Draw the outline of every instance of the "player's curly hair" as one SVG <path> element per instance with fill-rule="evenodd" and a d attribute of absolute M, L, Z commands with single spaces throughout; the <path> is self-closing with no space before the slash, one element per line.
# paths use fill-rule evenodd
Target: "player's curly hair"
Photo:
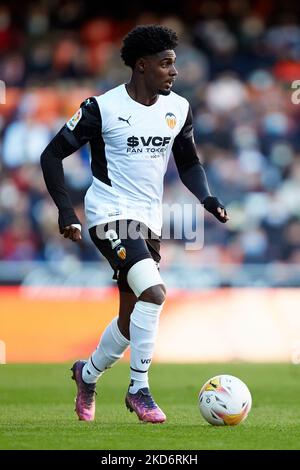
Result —
<path fill-rule="evenodd" d="M 121 57 L 126 65 L 133 69 L 137 60 L 141 57 L 155 54 L 167 50 L 172 50 L 178 45 L 178 38 L 176 32 L 169 28 L 159 25 L 141 25 L 136 27 L 127 34 L 123 40 L 123 45 L 121 49 Z"/>

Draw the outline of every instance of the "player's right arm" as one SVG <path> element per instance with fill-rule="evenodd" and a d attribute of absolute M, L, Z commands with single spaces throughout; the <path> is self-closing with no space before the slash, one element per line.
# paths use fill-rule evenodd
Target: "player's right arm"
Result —
<path fill-rule="evenodd" d="M 43 152 L 41 156 L 41 165 L 46 186 L 50 194 L 58 209 L 58 221 L 60 233 L 76 242 L 81 238 L 81 227 L 80 222 L 75 212 L 65 184 L 64 173 L 62 161 L 96 136 L 101 130 L 101 117 L 98 105 L 95 98 L 89 98 L 81 104 L 80 108 L 70 120 L 65 124 L 48 145 Z"/>

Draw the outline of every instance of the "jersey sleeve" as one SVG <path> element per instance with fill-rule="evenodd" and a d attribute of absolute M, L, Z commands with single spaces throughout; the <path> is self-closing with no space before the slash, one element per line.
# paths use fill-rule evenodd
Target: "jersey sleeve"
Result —
<path fill-rule="evenodd" d="M 83 102 L 78 110 L 65 125 L 61 130 L 61 135 L 72 145 L 78 149 L 89 141 L 93 140 L 98 135 L 101 133 L 101 117 L 98 104 L 95 98 L 92 97 L 87 99 Z"/>
<path fill-rule="evenodd" d="M 189 107 L 185 123 L 179 133 L 176 137 L 172 148 L 173 154 L 180 178 L 184 185 L 198 198 L 201 203 L 205 200 L 205 198 L 211 195 L 205 171 L 199 159 L 193 136 L 193 119 L 191 107 Z"/>
<path fill-rule="evenodd" d="M 51 141 L 41 155 L 41 166 L 46 186 L 59 211 L 59 217 L 58 222 L 61 233 L 66 225 L 80 223 L 75 213 L 65 184 L 62 160 L 73 153 L 89 141 L 92 141 L 101 131 L 101 117 L 98 105 L 95 98 L 87 98 L 81 105 L 78 111 L 72 117 L 62 128 Z"/>
<path fill-rule="evenodd" d="M 172 149 L 175 161 L 177 167 L 179 172 L 199 162 L 197 151 L 195 145 L 193 131 L 193 119 L 191 107 L 189 106 L 187 115 L 186 120 L 181 130 L 175 139 Z"/>

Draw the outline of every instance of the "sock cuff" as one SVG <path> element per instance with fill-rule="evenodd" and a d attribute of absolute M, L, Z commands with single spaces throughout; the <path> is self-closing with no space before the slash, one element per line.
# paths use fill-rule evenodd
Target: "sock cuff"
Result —
<path fill-rule="evenodd" d="M 160 313 L 163 307 L 164 303 L 160 305 L 152 303 L 139 300 L 138 300 L 134 306 L 138 308 L 143 310 L 142 311 L 150 315 L 153 314 L 157 315 L 157 313 Z"/>
<path fill-rule="evenodd" d="M 134 310 L 131 316 L 131 323 L 141 329 L 148 330 L 158 324 L 159 316 L 163 306 L 142 301 L 138 301 L 135 305 Z"/>
<path fill-rule="evenodd" d="M 122 346 L 122 345 L 127 346 L 130 344 L 130 340 L 129 340 L 121 333 L 117 323 L 118 317 L 116 317 L 112 320 L 111 325 L 111 329 L 115 340 Z"/>

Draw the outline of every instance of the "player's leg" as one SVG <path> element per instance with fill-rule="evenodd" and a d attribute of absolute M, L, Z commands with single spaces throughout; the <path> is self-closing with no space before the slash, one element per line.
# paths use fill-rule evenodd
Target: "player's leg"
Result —
<path fill-rule="evenodd" d="M 76 402 L 76 411 L 80 419 L 86 420 L 90 420 L 94 419 L 95 409 L 95 399 L 94 399 L 96 383 L 98 379 L 105 370 L 110 367 L 122 356 L 124 351 L 130 343 L 128 339 L 130 332 L 129 324 L 131 311 L 136 304 L 137 297 L 136 292 L 133 292 L 127 281 L 127 273 L 132 265 L 132 258 L 136 259 L 137 257 L 143 261 L 153 256 L 155 261 L 159 261 L 159 247 L 156 255 L 151 254 L 144 239 L 132 240 L 121 240 L 126 250 L 127 256 L 125 261 L 119 259 L 109 240 L 98 238 L 95 227 L 89 231 L 92 239 L 100 251 L 108 260 L 115 271 L 119 270 L 119 274 L 118 284 L 120 292 L 120 303 L 119 318 L 114 318 L 104 331 L 98 346 L 91 356 L 88 361 L 77 361 L 73 366 L 73 378 L 76 380 L 78 391 Z M 160 302 L 158 297 L 161 296 L 161 286 L 158 293 L 156 288 L 144 293 L 143 301 L 148 302 L 148 310 L 151 309 L 151 301 Z M 155 287 L 155 284 L 161 284 L 151 280 L 147 287 Z M 159 273 L 156 266 L 152 259 L 151 260 L 155 268 L 153 271 Z M 147 383 L 144 379 L 140 384 L 142 386 Z M 143 277 L 143 273 L 139 273 L 138 276 Z M 133 330 L 136 333 L 135 327 Z"/>
<path fill-rule="evenodd" d="M 134 292 L 138 299 L 131 315 L 130 322 L 130 338 L 131 356 L 130 360 L 131 380 L 127 395 L 125 401 L 127 406 L 131 411 L 135 411 L 140 420 L 147 422 L 158 423 L 166 421 L 166 417 L 162 410 L 157 406 L 152 397 L 149 390 L 148 371 L 152 360 L 157 333 L 160 314 L 165 300 L 166 290 L 158 269 L 153 259 L 148 258 L 139 261 L 129 269 L 127 279 L 129 285 Z"/>
<path fill-rule="evenodd" d="M 119 290 L 119 297 L 120 301 L 119 305 L 119 309 L 118 326 L 120 331 L 124 337 L 130 340 L 130 332 L 129 328 L 130 322 L 130 317 L 135 305 L 137 298 L 133 291 L 128 286 L 128 290 L 126 291 Z M 120 284 L 119 287 L 120 290 Z"/>
<path fill-rule="evenodd" d="M 129 327 L 130 315 L 137 299 L 133 292 L 119 290 L 119 315 L 113 319 L 105 329 L 95 350 L 92 354 L 83 368 L 82 375 L 83 380 L 87 383 L 96 383 L 100 377 L 106 370 L 110 368 L 122 357 L 124 352 L 129 345 Z"/>
<path fill-rule="evenodd" d="M 118 280 L 120 299 L 119 317 L 116 316 L 105 329 L 102 335 L 98 345 L 87 361 L 77 361 L 72 365 L 73 377 L 77 385 L 77 393 L 75 410 L 80 420 L 93 420 L 95 415 L 95 399 L 96 383 L 105 370 L 109 368 L 122 357 L 124 352 L 129 344 L 129 324 L 130 314 L 133 309 L 136 299 L 135 295 L 126 282 L 124 289 Z M 96 226 L 89 231 L 93 241 L 102 254 L 107 258 L 115 272 L 114 280 L 116 277 L 116 269 L 108 240 L 103 240 L 98 237 L 96 231 Z"/>
<path fill-rule="evenodd" d="M 119 316 L 114 318 L 104 331 L 97 347 L 87 361 L 77 361 L 74 365 L 72 370 L 79 389 L 76 400 L 76 411 L 80 420 L 93 420 L 95 415 L 95 392 L 96 384 L 101 375 L 108 369 L 112 367 L 123 355 L 129 344 L 129 329 L 130 315 L 137 300 L 135 294 L 131 291 L 119 291 L 120 304 L 119 311 Z"/>

